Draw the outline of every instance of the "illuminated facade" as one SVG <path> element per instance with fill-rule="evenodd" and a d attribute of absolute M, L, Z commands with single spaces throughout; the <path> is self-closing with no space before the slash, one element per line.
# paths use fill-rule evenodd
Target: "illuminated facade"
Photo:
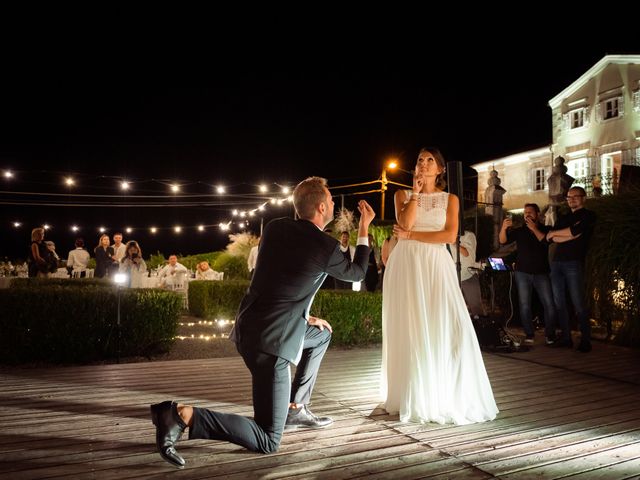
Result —
<path fill-rule="evenodd" d="M 552 145 L 472 165 L 478 173 L 478 200 L 482 202 L 490 171 L 495 168 L 507 192 L 504 197 L 504 208 L 517 209 L 527 202 L 536 202 L 542 207 L 548 203 L 547 190 L 547 180 L 551 172 L 553 157 L 564 156 L 568 174 L 575 178 L 573 185 L 583 186 L 589 195 L 593 195 L 593 188 L 600 186 L 603 195 L 616 192 L 622 164 L 640 166 L 640 55 L 607 55 L 563 91 L 548 102 L 551 109 L 553 140 Z"/>

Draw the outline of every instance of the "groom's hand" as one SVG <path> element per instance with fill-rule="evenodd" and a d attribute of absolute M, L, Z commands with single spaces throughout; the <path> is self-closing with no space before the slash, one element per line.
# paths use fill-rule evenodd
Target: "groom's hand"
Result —
<path fill-rule="evenodd" d="M 371 206 L 364 200 L 360 200 L 358 204 L 358 209 L 361 215 L 361 222 L 365 223 L 367 227 L 371 222 L 375 216 L 375 213 Z"/>
<path fill-rule="evenodd" d="M 311 325 L 318 327 L 322 332 L 326 327 L 332 334 L 332 328 L 331 326 L 326 320 L 311 316 L 310 316 L 307 322 L 310 326 Z"/>

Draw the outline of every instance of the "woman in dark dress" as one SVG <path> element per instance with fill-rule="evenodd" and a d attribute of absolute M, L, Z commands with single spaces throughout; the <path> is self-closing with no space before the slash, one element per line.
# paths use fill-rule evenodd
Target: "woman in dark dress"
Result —
<path fill-rule="evenodd" d="M 49 251 L 44 242 L 44 238 L 45 232 L 44 228 L 40 227 L 32 230 L 32 234 L 31 235 L 32 241 L 28 259 L 28 277 L 47 277 L 48 266 L 47 261 L 49 257 Z"/>
<path fill-rule="evenodd" d="M 110 275 L 113 264 L 118 262 L 113 261 L 114 249 L 110 245 L 110 237 L 104 233 L 100 238 L 98 246 L 94 249 L 96 261 L 95 277 L 102 278 Z"/>

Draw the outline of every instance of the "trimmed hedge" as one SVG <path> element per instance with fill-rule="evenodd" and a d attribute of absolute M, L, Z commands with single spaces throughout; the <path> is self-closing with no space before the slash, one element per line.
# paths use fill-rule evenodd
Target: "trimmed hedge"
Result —
<path fill-rule="evenodd" d="M 32 277 L 30 278 L 12 278 L 10 284 L 9 283 L 10 288 L 40 288 L 44 286 L 80 287 L 95 286 L 102 286 L 106 287 L 115 285 L 112 279 L 106 278 L 54 278 Z"/>
<path fill-rule="evenodd" d="M 211 281 L 201 280 L 189 282 L 188 297 L 189 310 L 192 315 L 207 319 L 213 319 L 217 318 L 230 320 L 235 318 L 240 302 L 246 292 L 249 285 L 248 281 L 233 280 L 227 281 Z"/>
<path fill-rule="evenodd" d="M 0 363 L 18 363 L 42 361 L 56 363 L 83 362 L 113 358 L 118 355 L 117 308 L 117 287 L 89 285 L 79 289 L 74 281 L 71 286 L 51 285 L 20 287 L 0 290 L 0 310 L 2 314 L 0 322 Z M 119 347 L 120 356 L 147 356 L 168 351 L 176 334 L 179 315 L 182 305 L 182 298 L 174 292 L 149 289 L 121 289 L 121 339 Z M 56 279 L 43 279 L 43 283 Z"/>
<path fill-rule="evenodd" d="M 333 328 L 333 334 L 332 345 L 362 345 L 381 342 L 381 304 L 382 298 L 380 293 L 324 290 L 320 290 L 314 300 L 311 314 L 329 321 Z M 235 319 L 240 302 L 246 291 L 249 283 L 240 281 L 232 282 L 194 281 L 189 284 L 189 308 L 192 315 L 207 319 L 219 318 L 228 319 Z"/>
<path fill-rule="evenodd" d="M 363 292 L 324 290 L 320 290 L 316 296 L 312 306 L 311 315 L 327 320 L 332 326 L 333 331 L 332 338 L 332 345 L 353 346 L 358 346 L 382 342 L 381 316 L 382 308 L 382 295 L 378 292 Z"/>

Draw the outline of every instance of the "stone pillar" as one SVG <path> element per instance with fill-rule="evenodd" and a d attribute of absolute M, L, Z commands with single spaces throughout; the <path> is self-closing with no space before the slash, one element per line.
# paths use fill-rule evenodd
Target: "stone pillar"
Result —
<path fill-rule="evenodd" d="M 503 219 L 503 204 L 502 199 L 507 190 L 500 186 L 501 181 L 498 176 L 498 173 L 495 169 L 490 172 L 490 176 L 488 180 L 488 186 L 485 191 L 485 202 L 489 205 L 486 205 L 485 210 L 486 214 L 493 216 L 493 232 L 492 247 L 495 252 L 499 247 L 499 233 Z"/>

